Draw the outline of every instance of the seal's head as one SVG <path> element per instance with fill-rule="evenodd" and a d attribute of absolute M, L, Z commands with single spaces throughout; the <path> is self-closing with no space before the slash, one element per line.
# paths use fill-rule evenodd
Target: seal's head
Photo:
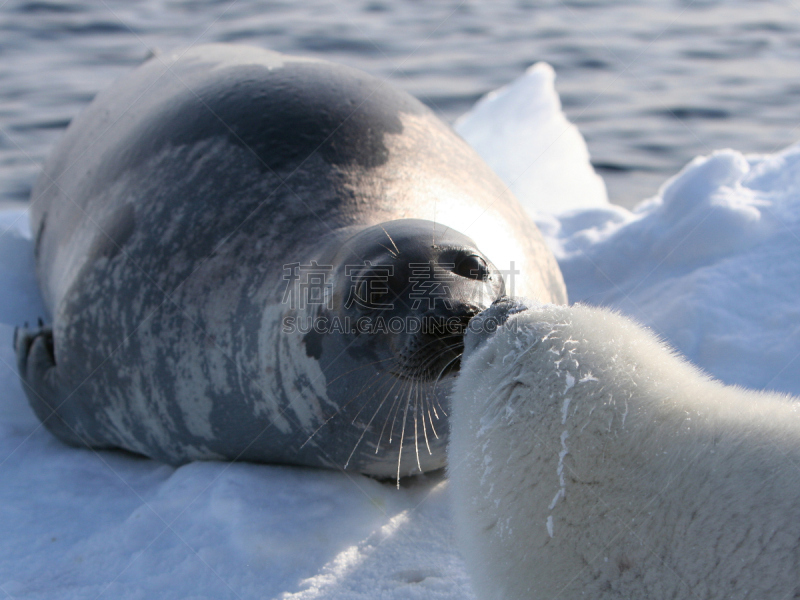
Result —
<path fill-rule="evenodd" d="M 346 448 L 343 464 L 367 473 L 379 455 L 396 464 L 397 476 L 444 466 L 449 390 L 459 368 L 468 321 L 506 293 L 501 273 L 468 236 L 430 221 L 410 219 L 385 222 L 359 231 L 338 248 L 333 257 L 333 283 L 328 301 L 315 315 L 317 326 L 304 337 L 307 353 L 317 359 L 326 376 L 328 397 L 338 405 L 338 414 L 325 426 L 350 428 L 344 439 L 352 438 L 352 426 L 363 430 L 356 444 Z"/>

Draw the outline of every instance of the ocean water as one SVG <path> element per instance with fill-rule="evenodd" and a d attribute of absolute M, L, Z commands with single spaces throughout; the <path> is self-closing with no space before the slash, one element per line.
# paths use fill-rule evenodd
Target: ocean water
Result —
<path fill-rule="evenodd" d="M 536 60 L 553 64 L 564 109 L 586 137 L 596 170 L 606 179 L 611 201 L 627 206 L 656 193 L 658 186 L 696 155 L 727 146 L 746 152 L 772 152 L 800 139 L 800 5 L 792 0 L 759 1 L 651 0 L 644 2 L 601 0 L 526 1 L 380 0 L 232 1 L 0 0 L 0 201 L 26 200 L 42 161 L 69 122 L 99 91 L 143 60 L 153 49 L 165 50 L 203 42 L 241 42 L 343 62 L 386 79 L 420 98 L 451 123 L 483 94 L 514 79 Z"/>

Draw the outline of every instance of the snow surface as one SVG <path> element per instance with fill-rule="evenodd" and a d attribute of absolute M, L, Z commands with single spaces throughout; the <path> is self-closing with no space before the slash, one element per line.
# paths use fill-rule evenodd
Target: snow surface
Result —
<path fill-rule="evenodd" d="M 133 598 L 471 599 L 473 594 L 453 540 L 446 482 L 441 473 L 414 479 L 400 490 L 353 474 L 250 464 L 196 463 L 176 469 L 121 453 L 80 450 L 63 446 L 38 424 L 19 387 L 11 344 L 14 326 L 44 314 L 33 275 L 32 247 L 24 208 L 0 208 L 0 535 L 0 591 L 12 598 Z M 608 204 L 603 183 L 592 171 L 582 137 L 561 113 L 550 67 L 539 64 L 505 88 L 482 99 L 457 127 L 505 178 L 540 225 L 562 267 L 571 299 L 615 307 L 647 324 L 703 368 L 727 382 L 800 393 L 800 178 L 800 145 L 770 156 L 744 156 L 728 149 L 694 161 L 633 212 Z"/>
<path fill-rule="evenodd" d="M 540 215 L 537 219 L 558 259 L 572 301 L 614 307 L 651 328 L 706 371 L 725 382 L 755 388 L 800 393 L 800 175 L 800 143 L 773 155 L 746 156 L 731 150 L 718 151 L 707 157 L 698 157 L 662 186 L 657 196 L 640 204 L 633 212 L 613 206 L 600 209 L 577 211 L 559 217 Z"/>
<path fill-rule="evenodd" d="M 540 62 L 531 66 L 524 75 L 508 85 L 491 92 L 479 100 L 472 109 L 454 123 L 455 129 L 482 157 L 511 189 L 521 202 L 529 208 L 554 213 L 580 208 L 609 206 L 606 188 L 601 177 L 596 174 L 589 161 L 589 153 L 585 142 L 577 127 L 569 122 L 561 109 L 560 99 L 554 87 L 555 73 L 551 65 Z"/>

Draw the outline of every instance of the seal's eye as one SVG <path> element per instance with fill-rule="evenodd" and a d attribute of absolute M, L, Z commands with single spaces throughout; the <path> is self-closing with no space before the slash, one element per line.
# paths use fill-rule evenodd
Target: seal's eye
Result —
<path fill-rule="evenodd" d="M 488 279 L 489 273 L 489 269 L 485 260 L 477 255 L 473 254 L 465 257 L 456 263 L 454 272 L 458 275 L 463 277 L 475 280 L 484 281 Z"/>

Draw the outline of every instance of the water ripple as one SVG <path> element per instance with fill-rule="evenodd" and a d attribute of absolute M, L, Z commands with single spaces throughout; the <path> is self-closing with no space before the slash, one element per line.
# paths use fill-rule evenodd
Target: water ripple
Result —
<path fill-rule="evenodd" d="M 155 48 L 167 50 L 201 42 L 242 42 L 339 61 L 383 77 L 414 94 L 451 122 L 482 94 L 515 78 L 529 65 L 541 59 L 554 65 L 565 111 L 586 135 L 594 163 L 606 179 L 612 199 L 627 205 L 656 192 L 657 186 L 694 156 L 728 145 L 750 152 L 769 152 L 795 141 L 800 120 L 796 74 L 800 58 L 800 13 L 790 0 L 753 3 L 741 0 L 723 2 L 656 0 L 646 3 L 616 0 L 498 0 L 484 3 L 455 0 L 329 0 L 238 2 L 204 0 L 128 2 L 124 0 L 9 0 L 0 10 L 0 202 L 25 196 L 43 158 L 71 119 L 100 90 L 139 63 Z"/>

